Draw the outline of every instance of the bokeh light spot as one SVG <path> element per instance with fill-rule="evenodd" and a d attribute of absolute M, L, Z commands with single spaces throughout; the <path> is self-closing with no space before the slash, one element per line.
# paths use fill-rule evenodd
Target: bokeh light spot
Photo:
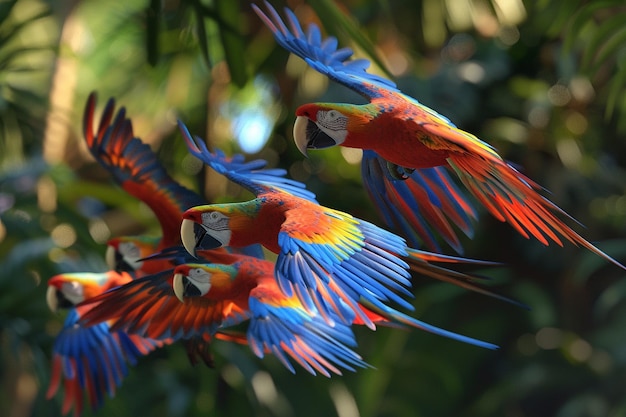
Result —
<path fill-rule="evenodd" d="M 582 159 L 582 153 L 575 140 L 570 138 L 562 139 L 556 142 L 556 147 L 557 153 L 559 157 L 565 166 L 572 168 L 578 167 Z"/>
<path fill-rule="evenodd" d="M 341 146 L 340 150 L 343 157 L 346 161 L 347 162 L 352 165 L 359 164 L 361 163 L 363 153 L 361 149 L 342 147 Z"/>
<path fill-rule="evenodd" d="M 567 87 L 560 84 L 557 84 L 549 88 L 547 95 L 550 102 L 555 106 L 564 106 L 569 103 L 570 99 L 571 99 L 571 95 Z"/>
<path fill-rule="evenodd" d="M 546 350 L 559 348 L 561 346 L 563 338 L 563 334 L 562 330 L 556 328 L 550 327 L 544 327 L 537 332 L 535 337 L 537 345 L 541 348 Z"/>
<path fill-rule="evenodd" d="M 44 212 L 50 213 L 55 211 L 57 207 L 57 191 L 55 183 L 48 177 L 44 176 L 38 180 L 37 185 L 37 196 L 38 206 L 41 211 Z"/>
<path fill-rule="evenodd" d="M 66 248 L 70 246 L 76 242 L 77 236 L 75 229 L 70 225 L 66 223 L 62 223 L 55 227 L 51 232 L 51 237 L 53 241 L 58 247 L 62 248 Z"/>
<path fill-rule="evenodd" d="M 593 352 L 592 346 L 586 341 L 582 339 L 576 339 L 569 345 L 568 349 L 569 353 L 573 359 L 580 362 L 584 362 L 588 360 L 591 356 Z"/>
<path fill-rule="evenodd" d="M 95 219 L 92 219 L 89 223 L 88 229 L 91 236 L 96 243 L 103 244 L 107 242 L 111 236 L 111 231 L 105 221 L 99 218 Z"/>

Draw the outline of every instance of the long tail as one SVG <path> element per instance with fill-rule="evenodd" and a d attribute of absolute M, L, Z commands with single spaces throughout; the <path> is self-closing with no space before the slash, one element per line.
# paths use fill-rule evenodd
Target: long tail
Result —
<path fill-rule="evenodd" d="M 585 248 L 625 270 L 624 265 L 593 245 L 568 226 L 557 216 L 562 216 L 571 220 L 576 221 L 563 210 L 539 193 L 542 188 L 503 160 L 493 158 L 485 159 L 480 156 L 475 156 L 464 154 L 451 156 L 448 161 L 451 166 L 465 185 L 486 209 L 499 220 L 511 224 L 520 234 L 526 238 L 534 237 L 542 243 L 547 246 L 550 240 L 563 247 L 560 236 L 565 238 L 575 245 Z"/>
<path fill-rule="evenodd" d="M 377 314 L 387 319 L 388 321 L 402 324 L 438 335 L 469 344 L 488 349 L 494 350 L 499 348 L 497 345 L 466 336 L 455 333 L 426 323 L 411 317 L 391 308 L 383 309 L 366 301 L 362 301 L 363 305 Z"/>
<path fill-rule="evenodd" d="M 403 259 L 409 264 L 411 271 L 444 282 L 484 295 L 527 309 L 530 309 L 527 305 L 511 298 L 496 293 L 477 284 L 476 281 L 483 281 L 486 280 L 482 277 L 457 271 L 433 264 L 432 262 L 463 264 L 481 266 L 497 266 L 502 264 L 495 262 L 471 259 L 444 255 L 412 249 L 407 249 L 408 256 Z"/>

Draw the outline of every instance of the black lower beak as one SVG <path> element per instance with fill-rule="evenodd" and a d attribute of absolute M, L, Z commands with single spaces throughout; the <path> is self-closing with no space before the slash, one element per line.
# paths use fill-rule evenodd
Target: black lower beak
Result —
<path fill-rule="evenodd" d="M 196 254 L 198 250 L 208 250 L 217 248 L 222 246 L 222 243 L 206 232 L 206 231 L 202 225 L 195 223 L 194 226 L 194 234 L 196 243 L 195 246 Z"/>
<path fill-rule="evenodd" d="M 185 297 L 196 297 L 201 295 L 200 290 L 189 280 L 187 276 L 183 276 L 183 283 L 184 291 L 183 293 Z"/>
<path fill-rule="evenodd" d="M 115 254 L 115 270 L 119 272 L 126 272 L 131 273 L 135 271 L 133 267 L 127 262 L 122 254 L 118 251 L 116 251 Z"/>
<path fill-rule="evenodd" d="M 56 294 L 58 302 L 58 308 L 61 308 L 66 309 L 75 307 L 75 305 L 65 297 L 65 296 L 60 290 L 56 290 Z"/>
<path fill-rule="evenodd" d="M 322 149 L 330 147 L 337 145 L 336 144 L 335 140 L 322 131 L 313 121 L 309 120 L 306 127 L 307 149 Z"/>

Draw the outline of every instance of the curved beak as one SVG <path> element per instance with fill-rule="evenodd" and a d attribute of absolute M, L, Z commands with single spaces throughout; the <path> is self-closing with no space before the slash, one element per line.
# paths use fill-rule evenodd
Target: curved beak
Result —
<path fill-rule="evenodd" d="M 293 129 L 294 141 L 297 147 L 303 155 L 308 156 L 307 153 L 308 149 L 323 149 L 335 146 L 338 144 L 336 140 L 323 131 L 316 123 L 304 116 L 297 116 Z"/>
<path fill-rule="evenodd" d="M 177 273 L 176 275 L 175 273 L 173 280 L 173 284 L 172 284 L 174 292 L 177 298 L 182 302 L 184 302 L 184 290 L 185 292 L 184 276 L 183 274 Z"/>
<path fill-rule="evenodd" d="M 57 290 L 56 288 L 52 286 L 48 286 L 46 294 L 46 301 L 48 306 L 51 311 L 51 312 L 56 313 L 58 310 L 58 303 L 59 305 L 57 294 Z"/>
<path fill-rule="evenodd" d="M 183 219 L 181 225 L 181 239 L 184 247 L 190 254 L 197 258 L 197 249 L 206 250 L 214 249 L 222 246 L 222 243 L 210 234 L 205 226 L 188 219 Z"/>
<path fill-rule="evenodd" d="M 187 219 L 183 219 L 181 225 L 181 239 L 184 247 L 188 253 L 195 257 L 196 255 L 196 250 L 195 252 L 196 244 L 195 234 L 194 230 L 196 223 L 191 220 Z"/>
<path fill-rule="evenodd" d="M 106 252 L 105 255 L 105 261 L 110 270 L 116 270 L 117 268 L 116 256 L 116 252 L 115 248 L 111 246 L 107 246 Z"/>
<path fill-rule="evenodd" d="M 309 123 L 313 123 L 306 117 L 302 116 L 298 116 L 294 122 L 293 131 L 293 135 L 296 146 L 301 153 L 306 157 L 308 157 L 307 151 L 308 149 L 308 127 Z"/>

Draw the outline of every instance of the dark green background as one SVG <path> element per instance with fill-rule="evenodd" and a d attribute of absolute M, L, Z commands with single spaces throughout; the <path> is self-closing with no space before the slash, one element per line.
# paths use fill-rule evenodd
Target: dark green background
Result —
<path fill-rule="evenodd" d="M 256 155 L 288 169 L 293 177 L 306 182 L 324 204 L 376 222 L 377 218 L 361 187 L 358 166 L 346 163 L 339 149 L 313 153 L 304 161 L 290 141 L 295 106 L 310 101 L 354 101 L 354 95 L 337 86 L 315 86 L 315 77 L 294 59 L 279 47 L 245 1 L 83 1 L 21 0 L 0 2 L 0 405 L 6 416 L 60 416 L 60 399 L 46 400 L 51 345 L 64 317 L 48 312 L 44 298 L 47 278 L 63 271 L 103 271 L 103 229 L 114 235 L 159 232 L 148 209 L 116 188 L 80 146 L 82 109 L 89 91 L 98 90 L 101 104 L 111 95 L 128 108 L 137 134 L 152 145 L 171 174 L 187 185 L 204 189 L 211 200 L 226 201 L 248 197 L 212 176 L 205 177 L 189 159 L 175 127 L 176 116 L 213 145 L 229 152 L 241 151 L 228 130 L 230 120 L 244 109 L 260 111 L 275 124 L 269 143 Z M 427 322 L 499 344 L 502 349 L 494 353 L 417 331 L 357 329 L 360 354 L 376 368 L 329 379 L 311 376 L 300 370 L 293 376 L 273 358 L 257 359 L 246 347 L 215 343 L 216 370 L 189 366 L 181 346 L 171 346 L 142 359 L 98 416 L 205 416 L 209 415 L 310 416 L 388 416 L 601 417 L 626 415 L 626 272 L 566 242 L 563 248 L 526 240 L 509 227 L 482 213 L 474 240 L 465 239 L 466 256 L 505 262 L 507 266 L 477 271 L 492 278 L 493 289 L 529 304 L 528 311 L 419 277 L 415 277 L 415 316 Z M 609 254 L 626 262 L 626 141 L 626 12 L 621 1 L 441 1 L 327 0 L 304 2 L 287 2 L 304 22 L 320 17 L 324 30 L 382 65 L 376 71 L 389 71 L 402 89 L 499 149 L 502 155 L 551 192 L 549 197 L 587 227 L 571 225 Z"/>

